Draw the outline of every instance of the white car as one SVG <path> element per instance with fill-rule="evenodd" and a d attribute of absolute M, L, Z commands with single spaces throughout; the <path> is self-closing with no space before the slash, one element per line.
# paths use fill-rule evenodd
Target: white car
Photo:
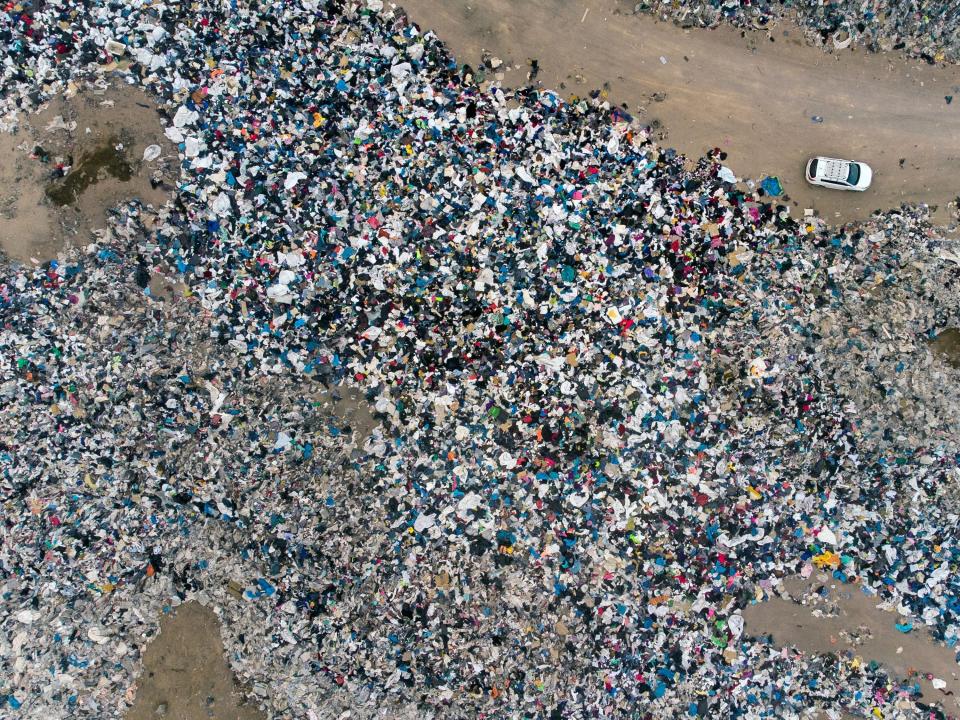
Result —
<path fill-rule="evenodd" d="M 812 184 L 834 189 L 844 190 L 863 191 L 870 187 L 872 180 L 873 170 L 865 163 L 825 157 L 816 157 L 809 160 L 806 167 L 806 180 Z"/>

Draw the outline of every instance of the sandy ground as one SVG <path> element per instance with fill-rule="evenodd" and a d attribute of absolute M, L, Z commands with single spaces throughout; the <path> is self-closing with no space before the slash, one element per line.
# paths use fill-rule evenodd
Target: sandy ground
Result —
<path fill-rule="evenodd" d="M 224 649 L 219 630 L 219 622 L 213 611 L 197 603 L 186 603 L 178 608 L 175 613 L 162 619 L 160 635 L 148 646 L 143 658 L 144 670 L 139 680 L 135 702 L 126 715 L 126 720 L 263 720 L 264 714 L 253 707 L 243 704 L 242 696 L 224 656 Z"/>
<path fill-rule="evenodd" d="M 369 404 L 363 394 L 356 389 L 346 386 L 336 386 L 328 389 L 322 388 L 315 388 L 309 395 L 321 410 L 335 418 L 342 432 L 353 434 L 354 442 L 358 445 L 362 445 L 370 435 L 378 423 L 374 417 Z"/>
<path fill-rule="evenodd" d="M 778 646 L 795 648 L 804 653 L 833 653 L 852 658 L 859 656 L 865 664 L 875 660 L 897 679 L 905 679 L 917 675 L 925 702 L 940 702 L 952 716 L 960 706 L 960 670 L 954 658 L 954 651 L 933 640 L 919 622 L 913 621 L 914 629 L 907 633 L 900 632 L 894 625 L 907 621 L 903 616 L 877 607 L 878 600 L 863 594 L 858 586 L 837 583 L 822 572 L 810 579 L 791 578 L 783 582 L 790 599 L 774 598 L 747 608 L 744 612 L 745 634 L 753 636 L 771 635 Z M 946 681 L 944 690 L 935 689 L 926 674 Z M 822 586 L 829 588 L 826 598 L 820 599 L 813 591 Z"/>
<path fill-rule="evenodd" d="M 956 368 L 960 368 L 960 329 L 954 328 L 948 328 L 939 334 L 930 344 L 935 353 L 939 354 L 947 363 Z"/>
<path fill-rule="evenodd" d="M 626 106 L 643 123 L 661 122 L 668 135 L 664 143 L 694 158 L 715 146 L 728 152 L 727 164 L 739 177 L 761 179 L 768 174 L 779 176 L 797 216 L 806 208 L 813 208 L 826 220 L 839 223 L 864 218 L 876 209 L 894 208 L 907 201 L 939 206 L 934 219 L 945 224 L 956 209 L 947 207 L 960 193 L 960 67 L 933 67 L 892 54 L 878 55 L 850 49 L 831 54 L 805 44 L 797 27 L 787 21 L 769 32 L 742 32 L 723 26 L 714 30 L 684 29 L 632 12 L 634 0 L 404 0 L 400 4 L 423 29 L 432 29 L 463 62 L 479 67 L 482 50 L 504 61 L 502 67 L 485 75 L 489 81 L 500 77 L 505 87 L 525 84 L 531 58 L 539 61 L 539 83 L 567 97 L 606 87 L 610 101 Z M 818 154 L 865 161 L 876 171 L 873 187 L 865 193 L 834 191 L 807 185 L 802 174 L 807 159 Z M 949 106 L 944 99 L 949 94 L 957 97 Z"/>
<path fill-rule="evenodd" d="M 166 202 L 180 171 L 176 148 L 165 138 L 155 104 L 145 93 L 129 86 L 106 88 L 82 87 L 70 98 L 58 97 L 35 115 L 21 117 L 16 133 L 0 132 L 0 154 L 7 160 L 0 164 L 0 246 L 9 256 L 22 261 L 51 259 L 66 244 L 84 244 L 89 241 L 91 231 L 105 226 L 108 211 L 119 203 L 135 197 L 157 208 Z M 160 145 L 162 153 L 156 160 L 144 162 L 144 149 L 151 144 Z M 71 168 L 64 177 L 58 177 L 58 165 Z M 155 187 L 150 183 L 151 176 L 163 181 Z"/>

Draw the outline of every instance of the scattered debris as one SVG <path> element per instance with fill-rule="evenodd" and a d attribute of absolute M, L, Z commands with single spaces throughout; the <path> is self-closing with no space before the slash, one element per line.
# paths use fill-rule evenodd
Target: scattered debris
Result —
<path fill-rule="evenodd" d="M 868 662 L 776 650 L 750 634 L 745 617 L 785 576 L 823 577 L 894 610 L 904 646 L 926 634 L 951 646 L 960 635 L 960 601 L 953 577 L 960 548 L 957 502 L 960 370 L 934 360 L 928 343 L 959 323 L 954 246 L 931 227 L 927 208 L 906 206 L 837 228 L 735 178 L 720 147 L 692 159 L 657 143 L 659 123 L 636 123 L 601 92 L 569 99 L 537 86 L 506 90 L 482 78 L 494 65 L 458 68 L 438 40 L 382 1 L 258 5 L 235 9 L 120 2 L 90 10 L 64 2 L 7 11 L 18 39 L 31 27 L 45 42 L 7 42 L 2 117 L 55 105 L 82 75 L 107 94 L 109 77 L 152 90 L 163 114 L 162 140 L 130 144 L 117 130 L 78 144 L 72 158 L 27 136 L 16 145 L 41 175 L 83 173 L 75 205 L 113 178 L 106 165 L 121 156 L 134 176 L 175 157 L 168 204 L 118 197 L 105 222 L 44 263 L 0 264 L 0 493 L 5 500 L 0 553 L 0 701 L 13 717 L 172 716 L 180 699 L 143 676 L 160 616 L 208 606 L 221 620 L 226 659 L 253 706 L 274 717 L 436 717 L 459 716 L 627 717 L 639 707 L 652 716 L 727 717 L 817 710 L 893 716 L 918 712 L 916 683 Z M 194 700 L 215 717 L 228 701 L 197 672 Z M 122 58 L 106 51 L 105 27 L 125 40 Z M 90 153 L 110 148 L 96 174 Z"/>

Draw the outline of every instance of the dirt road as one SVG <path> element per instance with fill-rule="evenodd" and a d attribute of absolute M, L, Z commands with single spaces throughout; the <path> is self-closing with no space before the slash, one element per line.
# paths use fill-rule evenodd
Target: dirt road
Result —
<path fill-rule="evenodd" d="M 739 177 L 761 179 L 769 173 L 780 177 L 797 215 L 812 207 L 825 219 L 836 223 L 865 218 L 874 210 L 898 207 L 902 201 L 938 205 L 935 220 L 945 224 L 956 210 L 946 206 L 960 194 L 960 67 L 932 67 L 894 55 L 877 55 L 849 49 L 830 54 L 805 44 L 796 25 L 785 21 L 768 32 L 742 33 L 727 27 L 685 30 L 632 12 L 633 0 L 404 0 L 401 4 L 422 29 L 433 29 L 461 61 L 478 67 L 482 48 L 505 63 L 487 79 L 501 75 L 505 87 L 525 84 L 530 59 L 538 59 L 541 84 L 566 96 L 583 96 L 607 83 L 611 101 L 624 104 L 645 123 L 660 122 L 668 134 L 663 143 L 695 158 L 713 146 L 728 152 L 727 164 Z M 874 186 L 864 194 L 809 187 L 803 177 L 804 161 L 814 154 L 863 160 L 875 168 Z M 651 100 L 654 93 L 666 93 L 662 101 Z"/>
<path fill-rule="evenodd" d="M 783 586 L 792 600 L 775 597 L 747 607 L 743 613 L 746 624 L 746 634 L 752 636 L 771 635 L 777 646 L 795 648 L 805 654 L 835 653 L 849 661 L 859 656 L 863 665 L 875 660 L 894 678 L 918 683 L 925 702 L 940 702 L 952 717 L 960 705 L 960 674 L 954 650 L 932 639 L 921 622 L 878 607 L 879 598 L 863 594 L 861 585 L 836 583 L 825 573 L 819 573 L 807 580 L 795 577 L 784 579 Z M 932 682 L 932 677 L 944 682 L 938 689 Z M 911 629 L 906 632 L 897 629 L 898 622 Z"/>

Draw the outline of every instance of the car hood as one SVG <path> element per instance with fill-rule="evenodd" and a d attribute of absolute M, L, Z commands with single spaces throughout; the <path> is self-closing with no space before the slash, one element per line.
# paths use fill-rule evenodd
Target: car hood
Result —
<path fill-rule="evenodd" d="M 867 165 L 863 163 L 858 163 L 860 170 L 860 177 L 857 184 L 857 187 L 869 187 L 872 181 L 872 169 Z"/>

